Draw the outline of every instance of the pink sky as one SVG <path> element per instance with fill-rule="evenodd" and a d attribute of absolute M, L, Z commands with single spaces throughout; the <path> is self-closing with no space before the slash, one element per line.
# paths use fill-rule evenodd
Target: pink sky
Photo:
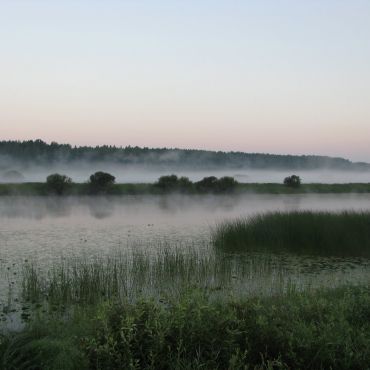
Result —
<path fill-rule="evenodd" d="M 18 2 L 4 0 L 0 6 L 0 35 L 3 43 L 0 52 L 0 139 L 40 139 L 83 145 L 109 144 L 160 147 L 201 148 L 220 150 L 341 156 L 355 160 L 370 161 L 370 36 L 370 4 L 364 1 L 342 2 L 335 1 L 307 2 L 283 1 L 277 5 L 274 1 L 249 2 L 195 2 L 178 3 L 159 1 L 155 6 L 149 2 L 80 2 L 47 3 L 42 1 Z"/>

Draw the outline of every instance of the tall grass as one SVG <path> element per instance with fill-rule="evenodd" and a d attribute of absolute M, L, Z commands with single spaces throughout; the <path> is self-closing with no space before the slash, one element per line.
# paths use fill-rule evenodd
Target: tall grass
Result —
<path fill-rule="evenodd" d="M 23 264 L 20 304 L 27 319 L 24 326 L 18 326 L 18 332 L 3 332 L 0 336 L 0 369 L 8 370 L 21 369 L 201 369 L 278 369 L 295 368 L 318 369 L 366 369 L 370 359 L 370 288 L 368 284 L 361 286 L 346 286 L 329 291 L 301 283 L 297 277 L 292 279 L 292 267 L 286 268 L 272 255 L 261 253 L 235 256 L 229 253 L 189 249 L 163 248 L 156 251 L 133 249 L 119 255 L 88 258 L 68 258 L 51 264 L 45 272 L 37 263 L 28 261 Z"/>
<path fill-rule="evenodd" d="M 65 306 L 77 304 L 94 304 L 98 302 L 110 300 L 133 301 L 143 296 L 162 297 L 178 297 L 190 287 L 194 287 L 212 292 L 216 295 L 221 295 L 234 293 L 239 295 L 254 294 L 280 293 L 292 288 L 292 283 L 286 270 L 267 255 L 258 255 L 250 256 L 242 262 L 238 259 L 217 255 L 211 252 L 206 253 L 192 249 L 183 250 L 175 249 L 161 249 L 154 254 L 144 251 L 132 251 L 112 256 L 98 257 L 90 259 L 72 258 L 64 259 L 49 266 L 48 270 L 44 271 L 38 267 L 37 263 L 24 263 L 22 274 L 22 301 L 32 303 L 45 302 L 53 306 Z"/>
<path fill-rule="evenodd" d="M 254 250 L 263 250 L 279 252 L 284 251 L 298 253 L 340 256 L 351 256 L 370 257 L 370 212 L 344 212 L 336 213 L 303 211 L 286 212 L 274 212 L 256 215 L 249 218 L 241 219 L 223 223 L 217 226 L 213 233 L 213 242 L 217 249 L 226 252 L 242 252 Z"/>

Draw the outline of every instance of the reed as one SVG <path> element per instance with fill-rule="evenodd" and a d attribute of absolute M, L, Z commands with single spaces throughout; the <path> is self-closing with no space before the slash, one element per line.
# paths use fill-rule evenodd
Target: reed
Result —
<path fill-rule="evenodd" d="M 338 256 L 349 256 L 370 257 L 370 212 L 343 212 L 337 213 L 302 211 L 286 212 L 275 212 L 260 214 L 247 218 L 243 218 L 219 224 L 214 231 L 212 239 L 217 250 L 225 252 L 267 251 L 300 253 L 307 254 Z"/>

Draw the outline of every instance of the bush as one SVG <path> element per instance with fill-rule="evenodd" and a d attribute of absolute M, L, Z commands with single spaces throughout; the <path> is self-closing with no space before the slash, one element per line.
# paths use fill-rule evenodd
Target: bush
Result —
<path fill-rule="evenodd" d="M 293 175 L 286 177 L 284 180 L 284 185 L 295 188 L 299 187 L 301 184 L 301 180 L 299 176 L 295 175 Z"/>
<path fill-rule="evenodd" d="M 61 175 L 61 174 L 56 173 L 48 176 L 46 180 L 46 183 L 49 191 L 59 195 L 62 195 L 70 185 L 72 183 L 72 179 L 65 175 Z"/>
<path fill-rule="evenodd" d="M 107 192 L 112 186 L 115 182 L 115 177 L 111 174 L 100 171 L 98 171 L 90 176 L 89 182 L 90 190 L 93 193 L 100 193 Z"/>
<path fill-rule="evenodd" d="M 218 191 L 222 192 L 226 192 L 234 190 L 238 183 L 233 177 L 230 177 L 226 176 L 219 179 L 217 184 L 218 190 Z"/>
<path fill-rule="evenodd" d="M 193 184 L 189 179 L 188 177 L 180 177 L 178 181 L 178 187 L 180 191 L 185 192 L 192 190 Z"/>
<path fill-rule="evenodd" d="M 196 183 L 196 187 L 198 191 L 205 192 L 217 192 L 221 193 L 225 192 L 229 192 L 233 191 L 238 183 L 233 177 L 230 177 L 226 176 L 219 179 L 218 180 L 215 176 L 211 176 L 209 177 L 204 177 L 203 179 Z"/>
<path fill-rule="evenodd" d="M 172 174 L 172 175 L 161 176 L 155 185 L 162 190 L 173 190 L 177 187 L 178 183 L 178 178 L 176 175 Z"/>
<path fill-rule="evenodd" d="M 205 177 L 201 180 L 196 183 L 196 188 L 201 191 L 204 192 L 215 191 L 217 187 L 217 179 L 215 176 L 211 176 L 209 177 Z"/>
<path fill-rule="evenodd" d="M 351 290 L 339 289 L 334 292 L 309 294 L 305 293 L 282 297 L 242 301 L 212 302 L 202 295 L 193 293 L 184 297 L 179 301 L 164 306 L 152 301 L 143 301 L 133 305 L 112 306 L 101 324 L 98 334 L 85 342 L 91 369 L 119 369 L 123 368 L 142 369 L 263 369 L 355 369 L 368 368 L 370 352 L 369 290 L 360 288 Z"/>
<path fill-rule="evenodd" d="M 176 175 L 172 174 L 173 175 L 161 176 L 155 184 L 155 186 L 163 191 L 175 191 L 186 192 L 191 190 L 192 189 L 193 183 L 186 177 L 182 177 L 178 178 Z"/>

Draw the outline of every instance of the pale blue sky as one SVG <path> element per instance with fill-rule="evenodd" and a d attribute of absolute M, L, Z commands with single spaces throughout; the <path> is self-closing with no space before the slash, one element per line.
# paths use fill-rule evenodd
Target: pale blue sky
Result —
<path fill-rule="evenodd" d="M 0 0 L 0 139 L 39 138 L 77 144 L 102 144 L 183 147 L 260 152 L 321 154 L 343 156 L 356 160 L 370 160 L 370 1 L 276 1 L 106 1 Z"/>

